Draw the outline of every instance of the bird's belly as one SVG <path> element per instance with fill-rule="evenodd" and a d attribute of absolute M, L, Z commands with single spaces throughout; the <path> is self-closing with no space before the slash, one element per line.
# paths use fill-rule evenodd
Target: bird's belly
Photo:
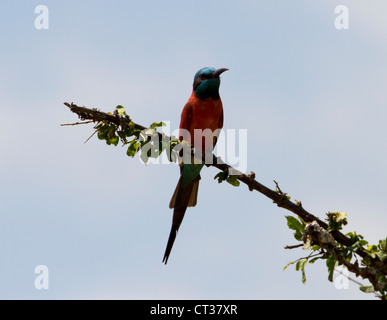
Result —
<path fill-rule="evenodd" d="M 221 111 L 216 110 L 212 110 L 204 112 L 199 112 L 193 117 L 194 121 L 191 122 L 190 131 L 191 138 L 191 142 L 196 150 L 201 152 L 213 150 L 214 139 L 219 135 L 219 124 L 219 120 L 221 116 Z"/>

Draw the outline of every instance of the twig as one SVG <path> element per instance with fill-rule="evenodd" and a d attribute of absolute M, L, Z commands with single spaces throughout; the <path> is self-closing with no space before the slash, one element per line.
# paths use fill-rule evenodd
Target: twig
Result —
<path fill-rule="evenodd" d="M 283 248 L 286 249 L 293 249 L 297 248 L 302 247 L 305 245 L 303 244 L 298 244 L 296 245 L 287 245 Z"/>
<path fill-rule="evenodd" d="M 329 225 L 304 209 L 300 201 L 292 202 L 279 187 L 277 182 L 275 181 L 277 192 L 265 186 L 256 180 L 254 173 L 249 174 L 245 174 L 237 170 L 224 162 L 213 154 L 213 163 L 208 165 L 215 167 L 224 172 L 228 172 L 229 174 L 236 175 L 237 179 L 247 185 L 249 189 L 257 191 L 269 198 L 280 207 L 292 212 L 301 218 L 305 223 L 316 221 L 319 226 L 326 230 L 327 230 Z M 73 103 L 69 103 L 65 102 L 64 104 L 73 112 L 77 114 L 81 120 L 88 120 L 92 122 L 108 121 L 124 128 L 129 125 L 129 123 L 133 124 L 135 128 L 141 131 L 147 129 L 147 128 L 134 122 L 127 118 L 105 113 L 95 109 L 91 109 L 84 107 L 80 107 Z M 334 240 L 345 246 L 351 246 L 354 242 L 338 230 L 333 230 L 330 233 Z M 375 266 L 386 274 L 387 272 L 387 265 L 382 262 L 375 261 Z M 363 258 L 368 257 L 367 253 L 360 247 L 356 253 Z M 160 138 L 164 137 L 161 133 L 156 131 Z"/>
<path fill-rule="evenodd" d="M 84 143 L 86 144 L 98 131 L 98 129 L 94 131 L 87 139 Z"/>
<path fill-rule="evenodd" d="M 80 122 L 70 123 L 60 124 L 60 126 L 72 126 L 77 125 L 86 124 L 94 122 L 93 120 L 88 120 L 90 121 L 86 121 Z"/>
<path fill-rule="evenodd" d="M 280 195 L 285 196 L 288 194 L 283 192 L 282 191 L 279 186 L 278 182 L 275 180 L 272 181 L 275 183 L 277 191 Z"/>
<path fill-rule="evenodd" d="M 213 153 L 213 163 L 207 166 L 213 166 L 224 172 L 234 175 L 240 181 L 246 184 L 250 191 L 256 190 L 272 200 L 279 206 L 294 213 L 307 223 L 316 223 L 326 231 L 329 225 L 318 218 L 304 209 L 300 201 L 292 202 L 280 188 L 277 182 L 274 180 L 276 187 L 275 191 L 267 187 L 255 180 L 255 175 L 253 172 L 249 174 L 245 174 L 235 169 L 218 158 Z M 383 284 L 378 284 L 377 276 L 379 271 L 387 275 L 387 264 L 376 259 L 372 260 L 372 268 L 361 268 L 356 264 L 351 264 L 345 259 L 333 240 L 345 246 L 351 246 L 354 242 L 336 229 L 328 233 L 332 239 L 329 243 L 322 242 L 321 245 L 350 271 L 365 278 L 368 278 L 374 286 L 375 290 L 378 290 L 378 286 Z M 108 114 L 95 109 L 91 109 L 84 107 L 80 107 L 74 104 L 65 102 L 64 104 L 82 120 L 87 120 L 78 124 L 105 121 L 121 126 L 124 130 L 130 124 L 140 131 L 147 129 L 147 128 L 133 122 L 127 117 L 121 117 L 116 114 Z M 369 258 L 368 254 L 360 247 L 355 253 L 364 258 Z M 286 246 L 285 249 L 291 249 L 303 245 Z M 311 257 L 317 256 L 322 253 L 305 257 L 308 259 Z M 164 135 L 156 131 L 161 139 Z M 67 125 L 74 125 L 79 123 L 73 124 L 64 124 Z M 92 137 L 90 136 L 86 142 Z M 95 131 L 92 136 L 97 132 Z"/>
<path fill-rule="evenodd" d="M 340 274 L 345 277 L 349 280 L 361 287 L 362 285 L 363 287 L 363 284 L 356 280 L 352 278 L 340 270 L 337 270 L 337 268 L 335 268 L 334 271 Z M 378 293 L 379 292 L 374 292 L 375 297 L 379 299 L 383 299 L 383 296 Z"/>
<path fill-rule="evenodd" d="M 344 276 L 349 280 L 360 286 L 363 286 L 363 284 L 354 279 L 350 277 L 346 274 L 336 268 L 335 267 L 334 271 Z"/>

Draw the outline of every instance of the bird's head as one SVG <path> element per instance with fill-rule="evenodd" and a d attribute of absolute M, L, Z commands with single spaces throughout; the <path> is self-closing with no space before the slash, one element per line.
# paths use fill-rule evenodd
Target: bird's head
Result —
<path fill-rule="evenodd" d="M 200 99 L 206 99 L 210 98 L 217 99 L 219 98 L 220 74 L 228 70 L 227 68 L 222 68 L 218 69 L 206 67 L 199 70 L 195 75 L 193 84 L 193 88 L 195 96 Z"/>

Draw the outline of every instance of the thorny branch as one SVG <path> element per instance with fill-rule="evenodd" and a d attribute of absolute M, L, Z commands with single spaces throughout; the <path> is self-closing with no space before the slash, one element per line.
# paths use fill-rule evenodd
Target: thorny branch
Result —
<path fill-rule="evenodd" d="M 308 212 L 301 206 L 299 201 L 297 204 L 289 200 L 279 187 L 277 182 L 275 181 L 277 188 L 277 192 L 271 189 L 258 182 L 255 178 L 255 173 L 245 174 L 225 163 L 219 158 L 219 157 L 213 156 L 213 163 L 208 166 L 213 166 L 224 172 L 237 176 L 237 179 L 247 185 L 251 191 L 256 190 L 272 200 L 279 206 L 292 212 L 299 216 L 306 222 L 311 222 L 316 221 L 322 228 L 327 229 L 328 225 L 312 214 Z M 91 120 L 94 122 L 98 122 L 106 120 L 121 126 L 125 128 L 131 121 L 116 115 L 113 115 L 102 112 L 97 109 L 91 109 L 84 107 L 80 107 L 74 104 L 65 102 L 64 104 L 73 112 L 77 114 L 81 120 Z M 335 240 L 344 245 L 351 245 L 352 241 L 339 231 L 336 231 L 331 233 Z M 143 130 L 147 128 L 144 126 L 134 123 L 136 129 Z"/>
<path fill-rule="evenodd" d="M 373 268 L 362 268 L 356 264 L 351 263 L 346 260 L 335 245 L 335 241 L 345 246 L 351 246 L 354 242 L 338 230 L 327 232 L 328 224 L 304 209 L 300 201 L 291 202 L 287 195 L 280 188 L 275 180 L 276 190 L 272 190 L 259 182 L 255 179 L 255 173 L 245 174 L 225 163 L 218 157 L 213 154 L 213 163 L 206 165 L 215 167 L 228 174 L 236 176 L 238 180 L 247 185 L 250 191 L 257 191 L 269 198 L 280 207 L 292 212 L 308 223 L 309 229 L 304 231 L 309 233 L 309 235 L 320 241 L 320 245 L 328 252 L 332 254 L 335 258 L 348 268 L 349 271 L 368 279 L 377 291 L 379 285 L 377 279 L 379 272 L 387 275 L 387 264 L 375 260 L 373 264 Z M 110 114 L 102 112 L 95 108 L 91 109 L 84 107 L 80 107 L 73 103 L 68 103 L 63 103 L 73 112 L 77 114 L 82 121 L 93 122 L 107 121 L 120 126 L 124 129 L 132 122 L 137 130 L 145 130 L 147 128 L 134 122 L 127 118 L 118 116 L 118 114 Z M 360 248 L 356 254 L 364 258 L 368 255 Z M 321 240 L 321 236 L 327 236 L 331 237 L 325 242 Z M 156 131 L 160 138 L 162 134 Z M 81 124 L 86 122 L 73 124 Z"/>

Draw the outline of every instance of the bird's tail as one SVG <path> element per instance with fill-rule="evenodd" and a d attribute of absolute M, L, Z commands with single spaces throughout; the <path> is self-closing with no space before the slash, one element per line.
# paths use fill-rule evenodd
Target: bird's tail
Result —
<path fill-rule="evenodd" d="M 172 225 L 166 249 L 163 260 L 166 265 L 179 228 L 184 217 L 187 207 L 191 207 L 195 206 L 197 202 L 198 191 L 200 176 L 199 174 L 196 178 L 191 181 L 188 185 L 184 186 L 182 180 L 183 176 L 181 176 L 178 182 L 177 186 L 171 199 L 169 207 L 174 209 Z"/>

